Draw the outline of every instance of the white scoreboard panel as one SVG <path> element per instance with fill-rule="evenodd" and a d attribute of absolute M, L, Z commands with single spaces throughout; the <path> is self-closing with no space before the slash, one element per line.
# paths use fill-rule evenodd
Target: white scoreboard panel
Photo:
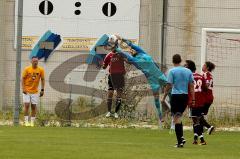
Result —
<path fill-rule="evenodd" d="M 140 0 L 24 0 L 23 3 L 23 49 L 32 49 L 39 38 L 41 36 L 48 30 L 50 30 L 55 33 L 61 35 L 63 41 L 58 49 L 64 51 L 74 51 L 89 50 L 90 48 L 95 42 L 97 38 L 104 34 L 118 34 L 129 39 L 136 41 L 138 41 L 139 35 L 139 22 Z M 15 24 L 17 24 L 17 12 L 18 0 L 16 0 L 15 11 Z M 15 27 L 15 35 L 17 30 Z"/>

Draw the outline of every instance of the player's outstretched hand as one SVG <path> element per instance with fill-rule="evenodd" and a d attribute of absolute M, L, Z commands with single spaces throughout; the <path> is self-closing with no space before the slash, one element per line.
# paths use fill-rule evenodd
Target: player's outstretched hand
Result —
<path fill-rule="evenodd" d="M 116 36 L 118 40 L 122 40 L 122 38 L 118 35 L 115 34 L 115 36 Z"/>

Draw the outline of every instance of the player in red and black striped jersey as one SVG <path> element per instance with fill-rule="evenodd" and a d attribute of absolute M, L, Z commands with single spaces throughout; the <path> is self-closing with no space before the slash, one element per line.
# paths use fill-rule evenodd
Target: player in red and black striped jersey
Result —
<path fill-rule="evenodd" d="M 204 94 L 207 88 L 206 86 L 206 82 L 203 76 L 202 75 L 195 72 L 196 71 L 196 67 L 194 62 L 190 60 L 186 60 L 186 62 L 185 66 L 193 72 L 194 82 L 195 101 L 191 99 L 191 95 L 189 93 L 189 102 L 188 106 L 189 106 L 190 117 L 192 118 L 193 124 L 194 136 L 194 140 L 193 144 L 198 144 L 198 137 L 200 137 L 200 145 L 206 145 L 206 143 L 203 136 L 203 125 L 200 124 L 200 119 L 202 115 L 202 110 L 205 103 L 205 98 Z"/>
<path fill-rule="evenodd" d="M 205 92 L 205 98 L 206 100 L 203 109 L 203 113 L 201 118 L 200 121 L 202 125 L 208 128 L 208 133 L 209 135 L 213 132 L 214 128 L 214 126 L 212 126 L 205 120 L 204 115 L 207 115 L 210 107 L 213 102 L 214 97 L 213 94 L 213 78 L 211 73 L 215 68 L 215 64 L 209 61 L 206 61 L 202 68 L 204 78 L 205 78 L 208 90 Z"/>

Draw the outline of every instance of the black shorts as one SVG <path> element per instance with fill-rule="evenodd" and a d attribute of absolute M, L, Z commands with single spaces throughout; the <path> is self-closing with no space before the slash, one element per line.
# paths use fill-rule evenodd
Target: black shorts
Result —
<path fill-rule="evenodd" d="M 203 115 L 207 115 L 210 107 L 212 103 L 208 103 L 210 104 L 205 104 L 202 109 L 202 113 Z"/>
<path fill-rule="evenodd" d="M 110 74 L 108 77 L 108 90 L 116 90 L 121 89 L 123 90 L 125 83 L 125 81 L 124 74 Z"/>
<path fill-rule="evenodd" d="M 188 94 L 173 94 L 172 93 L 170 102 L 171 106 L 171 111 L 172 115 L 182 115 L 186 108 L 188 103 Z"/>
<path fill-rule="evenodd" d="M 189 108 L 189 117 L 198 117 L 202 116 L 202 108 L 204 107 L 199 107 L 197 108 Z"/>

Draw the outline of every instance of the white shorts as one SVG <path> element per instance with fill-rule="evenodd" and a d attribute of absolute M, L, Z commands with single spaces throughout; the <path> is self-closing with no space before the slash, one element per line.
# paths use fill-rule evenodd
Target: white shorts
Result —
<path fill-rule="evenodd" d="M 39 96 L 38 94 L 23 94 L 23 103 L 29 103 L 37 105 L 38 104 Z"/>

